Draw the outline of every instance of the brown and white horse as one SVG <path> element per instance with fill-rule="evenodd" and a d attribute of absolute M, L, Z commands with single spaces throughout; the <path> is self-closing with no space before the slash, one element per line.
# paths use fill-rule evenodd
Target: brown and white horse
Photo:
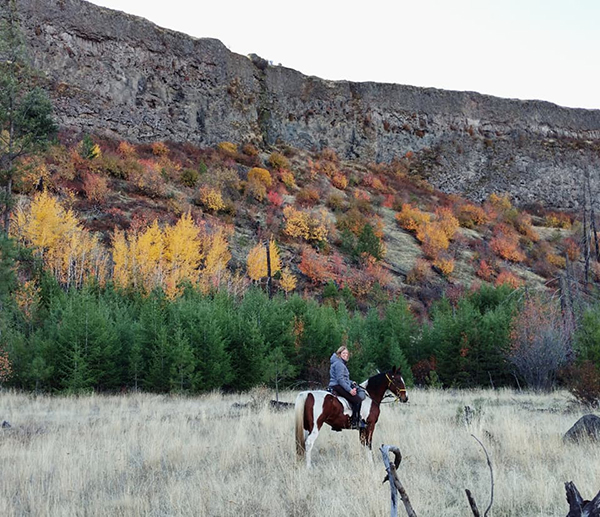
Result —
<path fill-rule="evenodd" d="M 351 412 L 349 405 L 327 391 L 304 391 L 297 396 L 295 407 L 295 425 L 296 449 L 298 457 L 306 456 L 306 466 L 311 467 L 311 451 L 323 424 L 327 424 L 337 431 L 351 428 L 350 420 Z M 360 430 L 360 441 L 364 445 L 372 449 L 372 437 L 380 412 L 380 404 L 389 389 L 400 401 L 407 402 L 408 398 L 404 381 L 399 370 L 394 367 L 392 370 L 375 375 L 360 385 L 366 392 L 367 396 L 361 406 L 361 416 L 366 422 L 366 428 Z"/>

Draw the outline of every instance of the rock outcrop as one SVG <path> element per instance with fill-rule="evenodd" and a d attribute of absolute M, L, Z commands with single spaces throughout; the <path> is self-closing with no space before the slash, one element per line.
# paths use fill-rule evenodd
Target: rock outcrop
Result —
<path fill-rule="evenodd" d="M 580 204 L 582 176 L 591 172 L 595 190 L 600 150 L 600 110 L 567 109 L 547 102 L 511 100 L 477 94 L 389 84 L 326 81 L 280 66 L 273 66 L 257 56 L 246 57 L 231 52 L 217 39 L 198 39 L 159 27 L 143 19 L 78 0 L 16 0 L 34 65 L 45 73 L 61 126 L 141 142 L 159 140 L 189 141 L 208 146 L 222 141 L 251 142 L 260 145 L 286 144 L 307 149 L 334 148 L 341 156 L 372 161 L 388 161 L 413 153 L 410 169 L 446 192 L 458 192 L 479 200 L 494 192 L 509 192 L 520 205 L 539 202 L 552 207 L 575 208 Z"/>

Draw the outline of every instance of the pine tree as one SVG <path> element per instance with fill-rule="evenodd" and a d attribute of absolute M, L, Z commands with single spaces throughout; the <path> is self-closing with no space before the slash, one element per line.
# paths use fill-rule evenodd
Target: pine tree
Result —
<path fill-rule="evenodd" d="M 27 62 L 24 41 L 21 33 L 15 0 L 8 0 L 0 9 L 0 181 L 4 191 L 0 199 L 2 207 L 2 222 L 5 234 L 9 233 L 13 191 L 13 184 L 18 173 L 17 162 L 20 157 L 27 153 L 35 152 L 45 146 L 49 139 L 56 131 L 56 126 L 51 118 L 52 107 L 47 97 L 39 88 L 33 87 L 33 74 Z"/>

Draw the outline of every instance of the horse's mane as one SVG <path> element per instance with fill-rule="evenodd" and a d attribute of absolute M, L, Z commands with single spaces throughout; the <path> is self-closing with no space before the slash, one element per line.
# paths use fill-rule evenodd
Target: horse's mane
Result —
<path fill-rule="evenodd" d="M 372 389 L 376 389 L 383 383 L 385 379 L 385 375 L 390 372 L 381 372 L 374 375 L 369 378 L 359 385 L 364 388 L 368 387 Z"/>

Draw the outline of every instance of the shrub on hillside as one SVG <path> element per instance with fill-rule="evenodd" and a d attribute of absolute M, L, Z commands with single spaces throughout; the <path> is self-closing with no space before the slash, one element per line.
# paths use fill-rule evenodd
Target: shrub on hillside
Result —
<path fill-rule="evenodd" d="M 289 160 L 282 154 L 277 152 L 273 152 L 269 157 L 268 164 L 275 169 L 280 171 L 283 170 L 290 170 L 290 165 Z"/>
<path fill-rule="evenodd" d="M 563 376 L 566 381 L 567 388 L 574 397 L 580 402 L 588 406 L 595 408 L 600 407 L 600 368 L 591 361 L 587 360 L 577 365 L 573 365 L 566 369 Z"/>
<path fill-rule="evenodd" d="M 198 198 L 199 204 L 206 208 L 209 211 L 216 212 L 225 208 L 225 204 L 223 200 L 221 192 L 212 187 L 204 186 L 199 190 L 198 194 Z"/>
<path fill-rule="evenodd" d="M 83 188 L 87 198 L 91 201 L 100 202 L 104 201 L 108 193 L 108 181 L 106 177 L 98 174 L 89 173 L 85 175 L 83 183 Z"/>
<path fill-rule="evenodd" d="M 470 203 L 462 204 L 458 209 L 457 216 L 460 226 L 472 229 L 488 222 L 488 218 L 483 208 Z"/>
<path fill-rule="evenodd" d="M 169 153 L 169 149 L 165 143 L 163 142 L 154 142 L 151 147 L 152 149 L 152 153 L 154 156 L 161 157 L 166 157 Z"/>
<path fill-rule="evenodd" d="M 416 232 L 423 223 L 428 223 L 432 220 L 429 214 L 422 212 L 419 208 L 415 207 L 410 204 L 403 204 L 402 209 L 395 217 L 399 225 L 403 228 L 409 231 L 414 231 Z"/>
<path fill-rule="evenodd" d="M 197 170 L 189 168 L 185 168 L 181 173 L 180 179 L 183 184 L 189 187 L 195 187 L 199 180 L 200 174 Z"/>

